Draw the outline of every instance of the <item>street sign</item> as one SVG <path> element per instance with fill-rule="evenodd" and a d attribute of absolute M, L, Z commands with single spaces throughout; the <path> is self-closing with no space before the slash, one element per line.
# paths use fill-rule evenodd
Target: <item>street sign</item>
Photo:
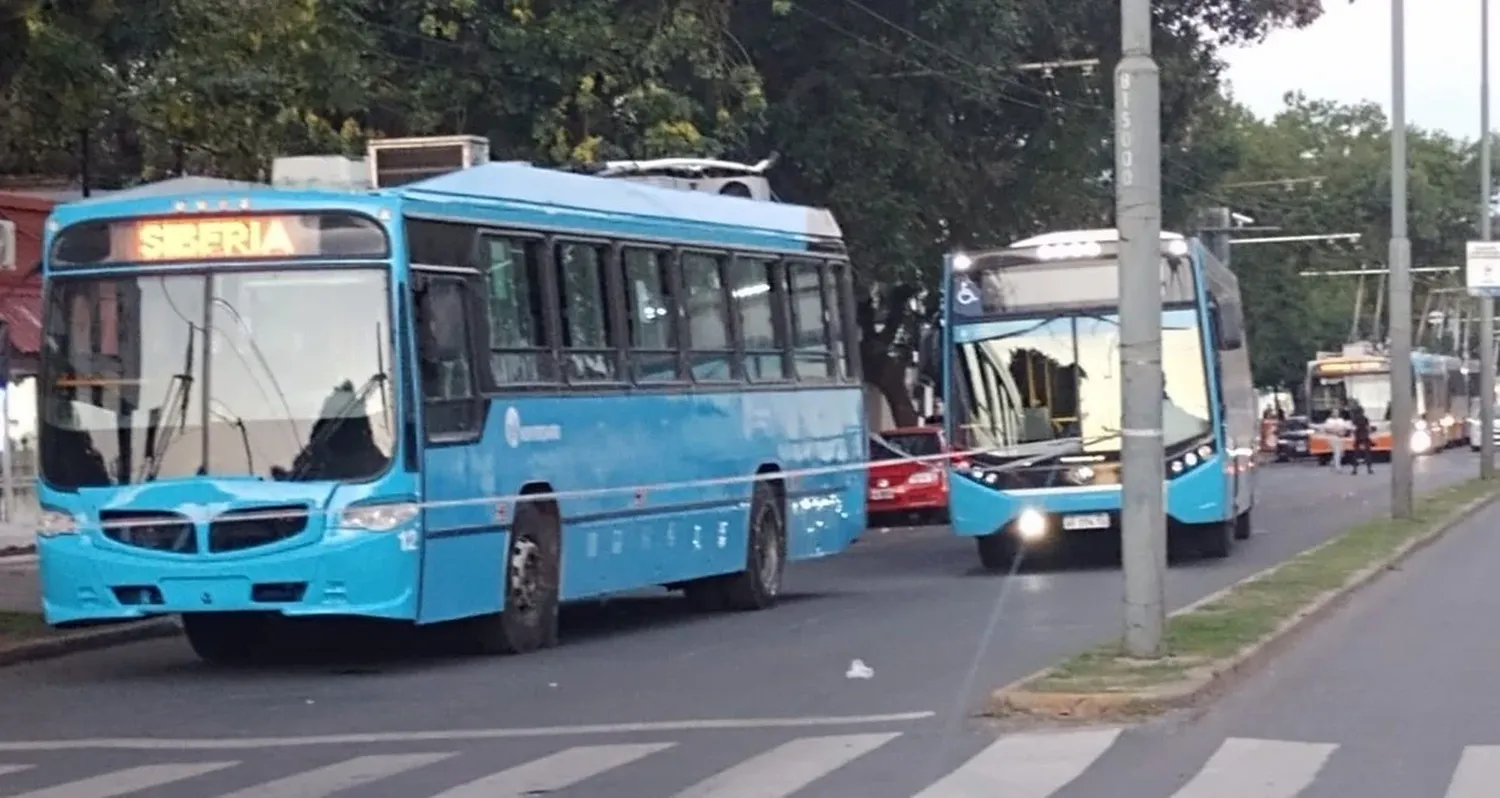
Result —
<path fill-rule="evenodd" d="M 1469 241 L 1466 246 L 1466 286 L 1470 294 L 1480 296 L 1491 296 L 1500 295 L 1500 242 L 1478 241 Z"/>

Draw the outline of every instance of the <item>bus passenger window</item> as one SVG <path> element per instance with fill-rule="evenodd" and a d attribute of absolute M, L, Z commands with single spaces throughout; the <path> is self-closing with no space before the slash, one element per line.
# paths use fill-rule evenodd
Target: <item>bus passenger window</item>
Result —
<path fill-rule="evenodd" d="M 795 350 L 795 366 L 798 379 L 811 380 L 827 380 L 832 374 L 828 345 L 825 336 L 828 316 L 824 304 L 819 265 L 813 263 L 795 262 L 789 264 L 787 269 L 789 302 L 792 312 L 793 339 Z"/>
<path fill-rule="evenodd" d="M 599 246 L 583 243 L 559 243 L 556 249 L 562 310 L 564 360 L 568 378 L 575 380 L 617 380 L 616 357 L 612 340 L 607 286 L 601 266 L 604 256 Z"/>
<path fill-rule="evenodd" d="M 555 364 L 545 342 L 541 271 L 543 244 L 538 240 L 497 238 L 485 240 L 488 313 L 489 365 L 496 385 L 502 387 L 515 384 L 550 382 L 557 380 Z"/>
<path fill-rule="evenodd" d="M 643 382 L 671 381 L 679 379 L 677 359 L 676 301 L 671 294 L 666 250 L 625 248 L 622 255 L 625 275 L 625 287 L 632 379 Z"/>
<path fill-rule="evenodd" d="M 736 378 L 729 334 L 729 318 L 725 300 L 721 272 L 722 258 L 716 255 L 690 252 L 681 256 L 682 281 L 686 295 L 686 313 L 689 327 L 690 361 L 694 379 L 708 381 L 728 381 Z"/>
<path fill-rule="evenodd" d="M 745 355 L 746 369 L 753 380 L 781 380 L 787 377 L 783 353 L 788 348 L 784 310 L 775 301 L 777 296 L 772 287 L 772 265 L 770 261 L 743 257 L 736 257 L 731 272 L 731 293 L 738 312 Z"/>

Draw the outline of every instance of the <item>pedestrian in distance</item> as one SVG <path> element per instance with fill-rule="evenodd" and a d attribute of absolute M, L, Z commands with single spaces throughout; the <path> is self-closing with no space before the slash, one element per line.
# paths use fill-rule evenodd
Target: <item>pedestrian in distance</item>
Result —
<path fill-rule="evenodd" d="M 1352 432 L 1353 426 L 1344 416 L 1345 411 L 1341 408 L 1334 408 L 1322 426 L 1322 432 L 1329 444 L 1331 453 L 1330 466 L 1336 470 L 1341 468 L 1343 461 L 1345 437 Z"/>
<path fill-rule="evenodd" d="M 1371 426 L 1369 419 L 1363 407 L 1356 402 L 1351 409 L 1351 419 L 1353 426 L 1353 439 L 1354 449 L 1351 459 L 1351 475 L 1357 475 L 1359 463 L 1362 458 L 1369 474 L 1373 474 L 1372 453 Z"/>

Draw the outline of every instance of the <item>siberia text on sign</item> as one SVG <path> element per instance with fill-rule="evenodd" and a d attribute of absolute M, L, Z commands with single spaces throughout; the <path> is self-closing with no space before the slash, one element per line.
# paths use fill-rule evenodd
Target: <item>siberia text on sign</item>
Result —
<path fill-rule="evenodd" d="M 170 219 L 144 221 L 135 225 L 132 259 L 143 262 L 173 260 L 201 260 L 282 257 L 294 257 L 301 254 L 290 230 L 297 219 L 282 217 Z"/>

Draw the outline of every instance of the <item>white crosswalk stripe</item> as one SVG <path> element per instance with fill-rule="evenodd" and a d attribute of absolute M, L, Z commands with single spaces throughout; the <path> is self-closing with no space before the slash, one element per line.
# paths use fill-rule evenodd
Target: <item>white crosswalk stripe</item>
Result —
<path fill-rule="evenodd" d="M 678 794 L 674 798 L 786 798 L 820 778 L 899 737 L 900 733 L 876 733 L 801 738 L 777 747 L 718 773 Z"/>
<path fill-rule="evenodd" d="M 902 738 L 901 732 L 800 736 L 769 748 L 746 752 L 747 758 L 703 778 L 710 768 L 696 757 L 688 740 L 558 746 L 549 753 L 522 762 L 508 756 L 503 764 L 489 765 L 479 752 L 446 751 L 371 753 L 335 761 L 333 756 L 304 770 L 248 785 L 257 772 L 252 761 L 144 763 L 81 778 L 62 762 L 0 762 L 0 795 L 4 798 L 147 798 L 178 782 L 196 781 L 173 788 L 208 798 L 387 798 L 398 793 L 404 798 L 520 798 L 572 791 L 626 792 L 608 774 L 641 766 L 649 769 L 625 777 L 646 776 L 656 796 L 681 788 L 673 798 L 813 798 L 837 787 L 825 779 Z M 1337 744 L 1228 737 L 1206 758 L 1187 763 L 1196 769 L 1179 790 L 1158 786 L 1161 795 L 1131 791 L 1131 776 L 1142 756 L 1153 758 L 1158 739 L 1134 736 L 1121 756 L 1103 759 L 1126 735 L 1122 728 L 1015 733 L 1000 737 L 953 770 L 915 792 L 910 798 L 1062 798 L 1105 783 L 1127 798 L 1300 798 L 1323 777 Z M 1428 793 L 1410 798 L 1493 798 L 1500 793 L 1500 744 L 1464 747 L 1447 784 L 1434 782 Z M 889 779 L 892 757 L 913 752 L 894 747 L 878 768 Z M 873 798 L 897 798 L 895 786 L 869 788 Z M 65 783 L 29 789 L 55 771 Z M 679 777 L 687 787 L 662 782 L 662 774 Z M 911 772 L 911 762 L 902 762 L 893 772 Z M 1166 773 L 1177 774 L 1178 764 L 1172 761 Z"/>
<path fill-rule="evenodd" d="M 206 774 L 239 764 L 235 762 L 156 764 L 129 768 L 28 792 L 10 798 L 114 798 Z"/>
<path fill-rule="evenodd" d="M 1235 738 L 1228 738 L 1219 748 L 1194 778 L 1174 794 L 1172 798 L 1294 798 L 1312 783 L 1328 758 L 1339 746 L 1328 744 Z"/>
<path fill-rule="evenodd" d="M 362 756 L 219 796 L 219 798 L 321 798 L 452 757 L 455 753 L 417 754 Z"/>
<path fill-rule="evenodd" d="M 493 774 L 440 793 L 431 798 L 519 798 L 561 790 L 613 769 L 626 765 L 673 746 L 674 742 L 661 744 L 609 745 L 575 747 Z"/>
<path fill-rule="evenodd" d="M 915 798 L 971 798 L 975 796 L 1004 796 L 1008 798 L 1048 798 L 1077 778 L 1113 745 L 1120 732 L 1117 728 L 1045 734 L 1024 734 L 1004 737 L 981 752 L 959 768 L 918 794 Z"/>
<path fill-rule="evenodd" d="M 1453 777 L 1444 798 L 1494 798 L 1500 783 L 1500 746 L 1490 745 L 1476 745 L 1467 747 L 1461 756 Z"/>

